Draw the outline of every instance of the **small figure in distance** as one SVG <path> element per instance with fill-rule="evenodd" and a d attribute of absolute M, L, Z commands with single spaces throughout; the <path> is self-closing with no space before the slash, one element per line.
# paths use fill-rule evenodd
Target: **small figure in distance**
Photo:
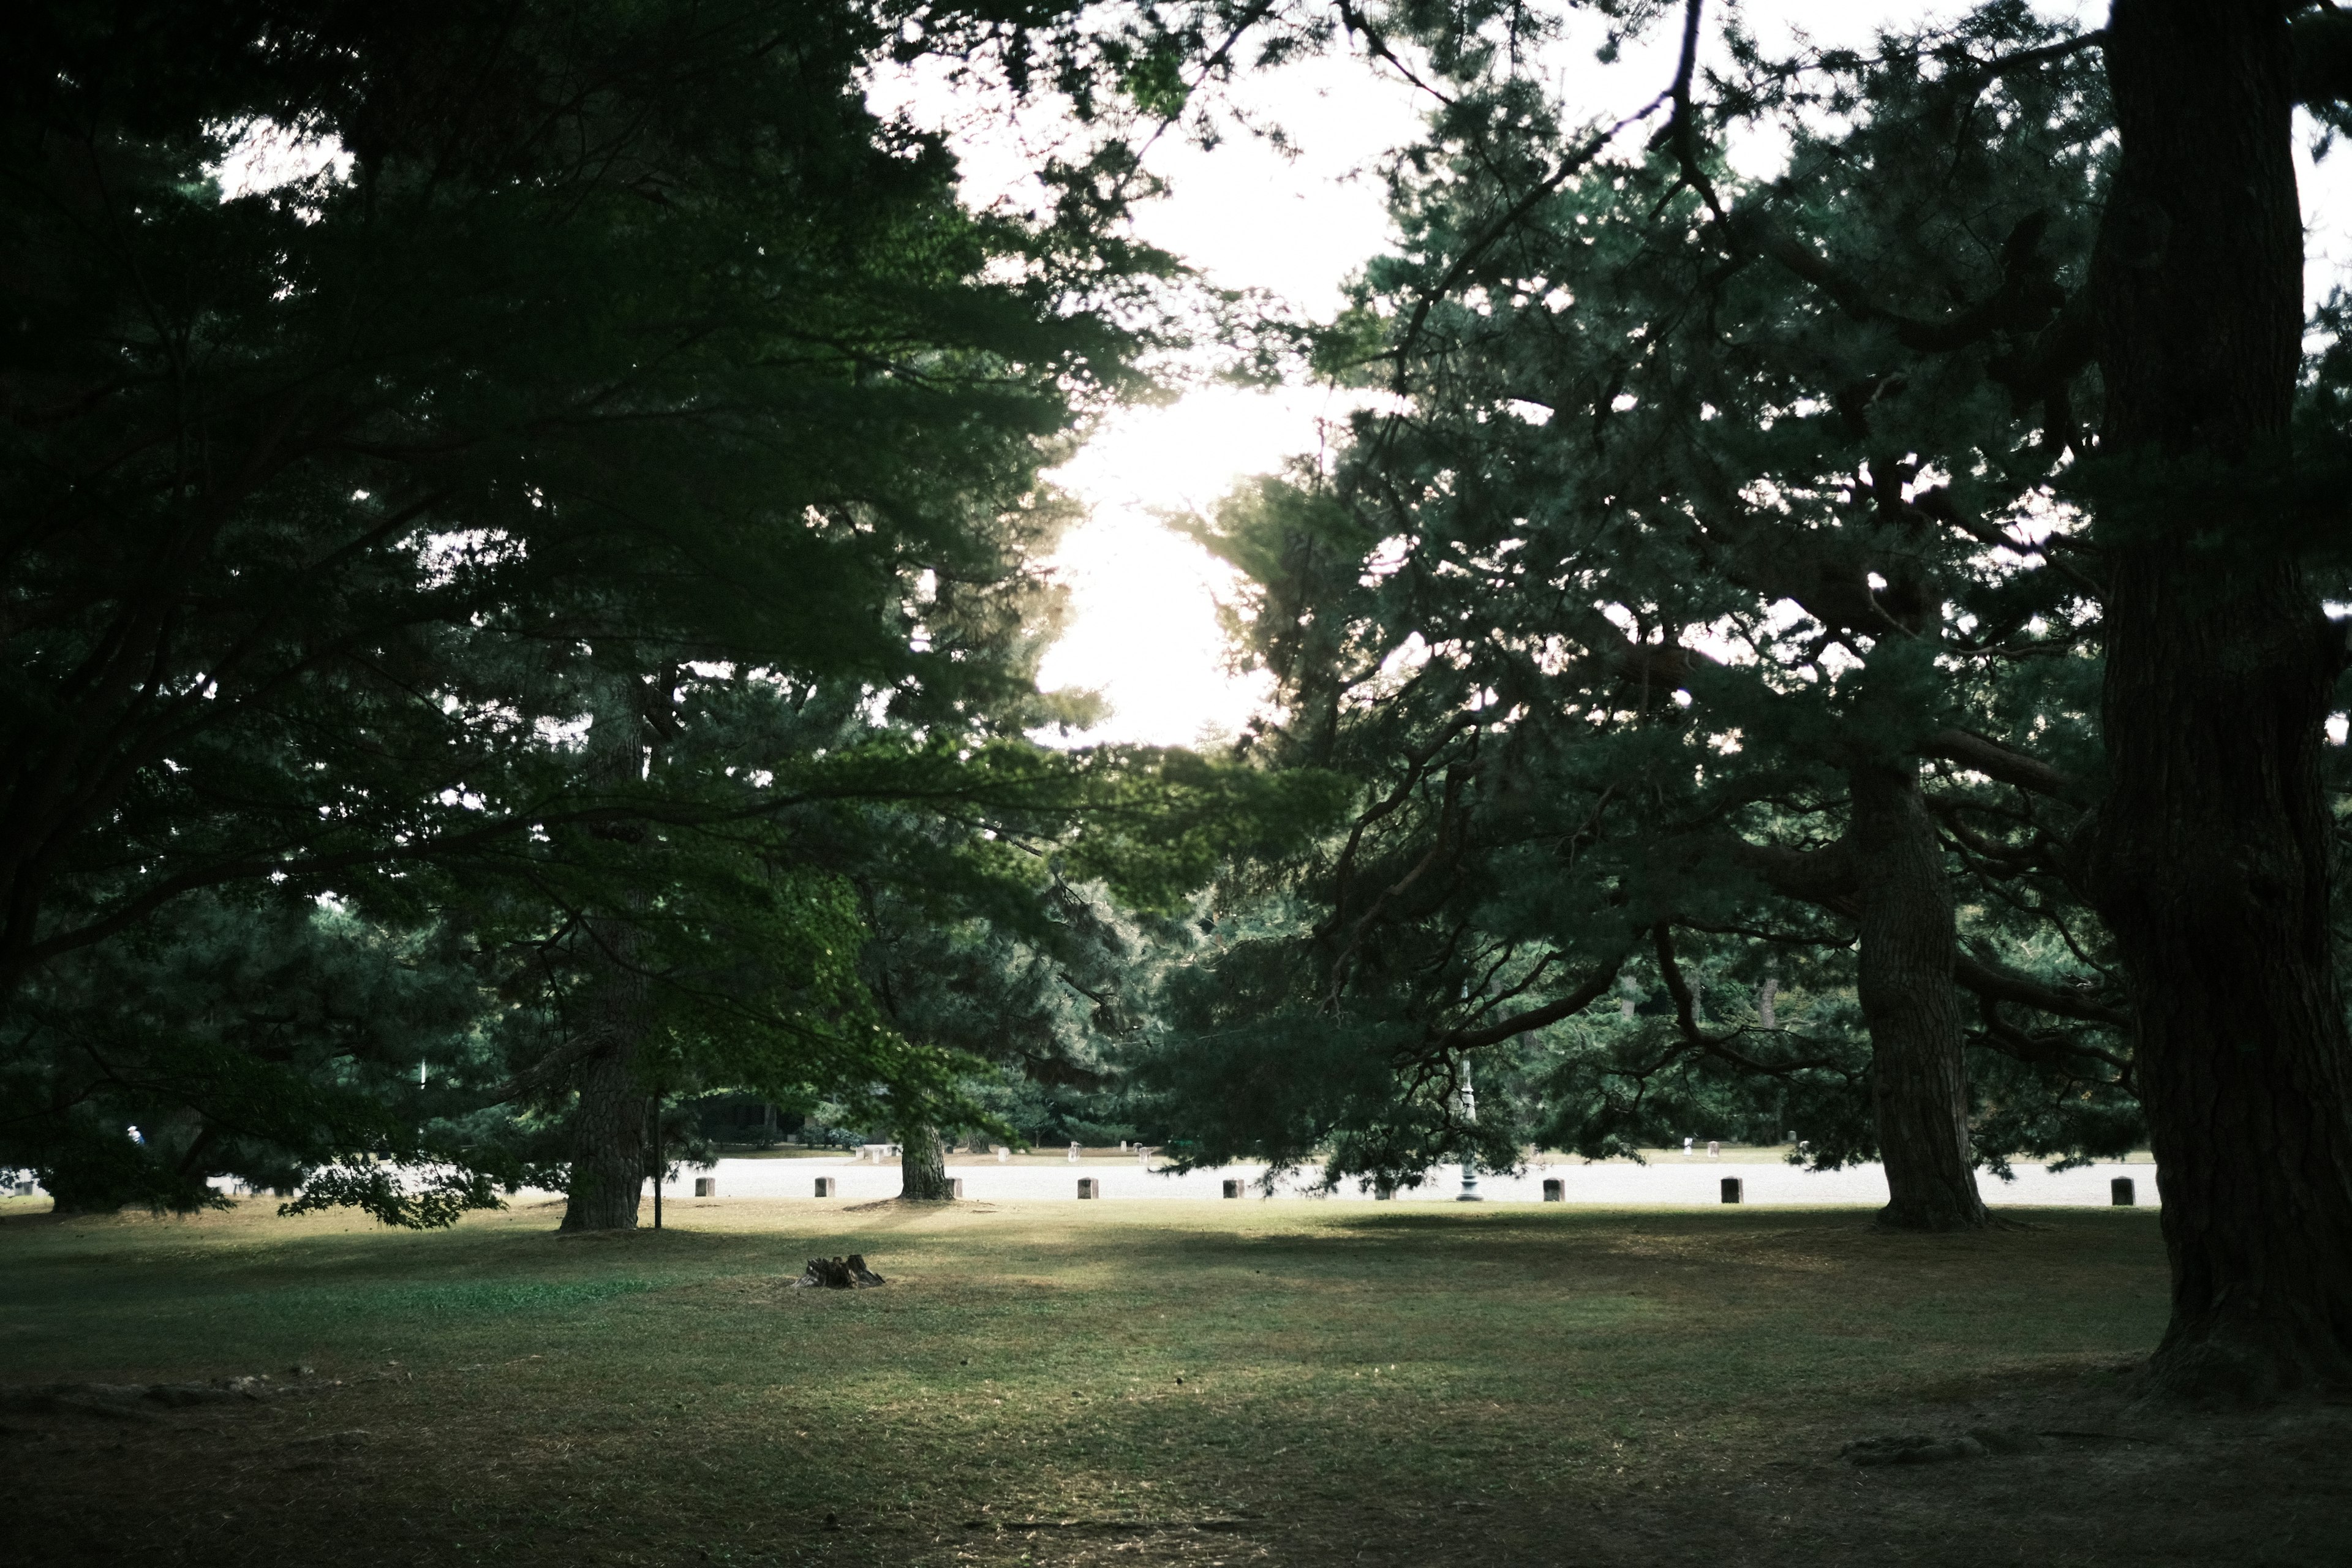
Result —
<path fill-rule="evenodd" d="M 1684 1152 L 1685 1158 L 1691 1157 L 1693 1152 L 1694 1137 L 1686 1136 L 1684 1141 Z"/>

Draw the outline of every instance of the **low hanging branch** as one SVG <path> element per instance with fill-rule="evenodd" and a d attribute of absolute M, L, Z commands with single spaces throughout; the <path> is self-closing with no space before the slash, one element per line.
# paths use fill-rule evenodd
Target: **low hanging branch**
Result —
<path fill-rule="evenodd" d="M 1807 1070 L 1830 1070 L 1852 1082 L 1853 1075 L 1836 1060 L 1823 1057 L 1778 1063 L 1766 1062 L 1732 1048 L 1732 1043 L 1751 1031 L 1744 1025 L 1720 1036 L 1710 1036 L 1699 1027 L 1696 1016 L 1696 995 L 1678 967 L 1670 922 L 1662 921 L 1653 928 L 1654 948 L 1664 981 L 1675 1005 L 1677 1030 L 1689 1047 L 1748 1071 L 1779 1078 Z"/>
<path fill-rule="evenodd" d="M 1954 981 L 1988 1002 L 2011 1002 L 2057 1016 L 2121 1029 L 2129 1027 L 2130 1018 L 2123 1007 L 2090 988 L 2059 987 L 1973 954 L 1963 948 L 1955 954 Z"/>
<path fill-rule="evenodd" d="M 1441 1055 L 1500 1044 L 1517 1035 L 1570 1017 L 1591 1005 L 1613 985 L 1626 955 L 1622 951 L 1608 959 L 1574 990 L 1554 1001 L 1478 1027 L 1454 1029 L 1429 1042 L 1431 1050 Z"/>

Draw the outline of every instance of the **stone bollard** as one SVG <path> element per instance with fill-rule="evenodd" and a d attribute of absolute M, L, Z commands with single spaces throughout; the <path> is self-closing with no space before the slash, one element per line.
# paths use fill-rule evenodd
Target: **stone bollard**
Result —
<path fill-rule="evenodd" d="M 1707 1155 L 1710 1160 L 1719 1159 L 1721 1147 L 1719 1141 L 1711 1140 L 1707 1146 Z"/>
<path fill-rule="evenodd" d="M 962 1178 L 950 1178 L 949 1183 L 950 1195 L 952 1199 L 961 1200 L 964 1198 L 964 1183 Z"/>
<path fill-rule="evenodd" d="M 1079 1143 L 1074 1141 L 1069 1144 L 1067 1156 L 1070 1163 L 1077 1163 L 1081 1157 L 1081 1147 Z"/>
<path fill-rule="evenodd" d="M 814 1196 L 821 1198 L 826 1198 L 837 1195 L 836 1177 L 817 1177 L 814 1182 Z"/>
<path fill-rule="evenodd" d="M 2132 1177 L 2116 1177 L 2111 1182 L 2111 1200 L 2113 1206 L 2136 1206 L 2136 1186 Z"/>
<path fill-rule="evenodd" d="M 698 1198 L 715 1197 L 717 1194 L 717 1183 L 714 1177 L 698 1177 L 694 1183 L 694 1195 Z"/>
<path fill-rule="evenodd" d="M 1077 1198 L 1082 1199 L 1097 1199 L 1100 1195 L 1097 1178 L 1080 1178 L 1077 1182 Z"/>
<path fill-rule="evenodd" d="M 1564 1201 L 1564 1181 L 1559 1178 L 1544 1179 L 1542 1185 L 1542 1201 L 1549 1203 Z"/>
<path fill-rule="evenodd" d="M 1226 1199 L 1240 1199 L 1244 1194 L 1244 1184 L 1241 1180 L 1228 1178 L 1222 1181 L 1222 1196 Z"/>
<path fill-rule="evenodd" d="M 1008 1147 L 999 1147 L 996 1151 L 996 1158 L 999 1163 L 1008 1163 L 1010 1158 L 1010 1152 Z"/>
<path fill-rule="evenodd" d="M 1742 1203 L 1744 1194 L 1743 1180 L 1739 1178 L 1724 1178 L 1721 1182 L 1721 1202 L 1727 1205 L 1738 1205 Z"/>

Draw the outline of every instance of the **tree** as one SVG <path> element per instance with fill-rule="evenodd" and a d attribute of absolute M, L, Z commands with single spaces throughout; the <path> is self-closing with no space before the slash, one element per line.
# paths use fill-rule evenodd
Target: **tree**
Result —
<path fill-rule="evenodd" d="M 1258 493 L 1202 536 L 1259 581 L 1246 634 L 1284 683 L 1287 748 L 1341 752 L 1371 787 L 1356 835 L 1316 877 L 1315 990 L 1331 1008 L 1352 988 L 1391 987 L 1422 1038 L 1402 1051 L 1414 1068 L 1575 1016 L 1605 995 L 1629 962 L 1655 963 L 1683 1034 L 1649 1073 L 1694 1053 L 1770 1075 L 1832 1070 L 1840 1054 L 1775 1035 L 1700 1029 L 1677 976 L 1676 945 L 1765 927 L 1805 942 L 1773 905 L 1792 899 L 1829 911 L 1837 944 L 1859 940 L 1858 989 L 1895 1226 L 1936 1229 L 1984 1223 L 1972 1179 L 1958 977 L 1979 994 L 2112 1027 L 2115 1005 L 2025 978 L 1959 946 L 1945 846 L 1918 773 L 1928 756 L 2065 800 L 2065 773 L 1992 737 L 2030 735 L 2066 710 L 2015 703 L 2022 666 L 2073 660 L 2084 584 L 2028 542 L 2064 447 L 2012 429 L 2007 391 L 1909 322 L 1850 320 L 1807 279 L 1782 267 L 1727 265 L 1703 237 L 1709 213 L 1750 194 L 1664 134 L 1645 161 L 1599 160 L 1601 139 L 1545 146 L 1546 110 L 1516 78 L 1483 79 L 1476 63 L 1396 182 L 1408 257 L 1376 264 L 1353 337 L 1372 339 L 1406 403 L 1362 417 L 1329 479 Z M 1794 121 L 1793 169 L 1771 197 L 1840 220 L 1848 289 L 1990 300 L 1972 314 L 2012 342 L 2047 328 L 2062 296 L 2043 251 L 2057 211 L 2080 232 L 2102 124 L 2095 80 L 2078 74 L 2013 93 L 1995 78 L 1951 85 L 1929 130 L 1872 121 L 1828 139 Z M 1950 74 L 2002 47 L 2047 41 L 2032 22 L 2004 14 L 1933 41 Z M 1874 70 L 1926 69 L 1930 47 L 1887 39 Z M 2009 875 L 2053 858 L 2046 836 L 2010 851 Z M 1785 101 L 1752 94 L 1736 113 L 1785 112 Z M 1948 779 L 1937 792 L 1948 818 L 1965 805 Z"/>
<path fill-rule="evenodd" d="M 1642 116 L 1705 194 L 1711 114 L 1778 100 L 1893 132 L 1895 179 L 1937 155 L 1930 128 L 1988 85 L 2063 77 L 2098 58 L 2118 151 L 2112 180 L 2073 216 L 2095 217 L 2096 244 L 2050 258 L 2075 284 L 2035 328 L 2018 331 L 2031 289 L 1950 300 L 1880 293 L 1854 273 L 1840 246 L 1872 237 L 1769 184 L 1728 205 L 1710 195 L 1695 240 L 1728 270 L 1774 267 L 1808 284 L 1851 322 L 1878 324 L 2010 393 L 2016 417 L 2076 454 L 2059 489 L 2091 519 L 2078 569 L 2095 584 L 2105 671 L 2099 730 L 2105 752 L 2071 875 L 2105 916 L 2129 981 L 2138 1077 L 2167 1183 L 2175 1316 L 2153 1364 L 2162 1387 L 2263 1394 L 2347 1379 L 2352 1345 L 2352 1096 L 2330 937 L 2333 878 L 2319 761 L 2345 640 L 2324 609 L 2342 572 L 2329 480 L 2339 470 L 2340 405 L 2310 400 L 2297 426 L 2302 254 L 2289 142 L 2298 100 L 2340 129 L 2352 91 L 2352 37 L 2335 8 L 2263 1 L 2117 0 L 2105 31 L 2032 41 L 1989 58 L 1943 42 L 2027 23 L 2022 6 L 1995 4 L 1868 56 L 1832 50 L 1774 61 L 1735 35 L 1732 73 L 1694 71 L 1700 0 L 1685 0 L 1685 68 Z M 1392 16 L 1439 65 L 1515 73 L 1550 33 L 1540 7 L 1508 4 Z M 1528 174 L 1460 251 L 1465 268 L 1612 139 L 1606 129 L 1558 165 Z M 1653 21 L 1663 7 L 1601 5 L 1624 34 Z M 1396 58 L 1376 26 L 1351 16 L 1377 55 Z"/>
<path fill-rule="evenodd" d="M 1010 569 L 1001 527 L 1076 415 L 1126 384 L 1136 338 L 1109 319 L 1148 255 L 960 207 L 939 142 L 866 111 L 856 72 L 886 41 L 884 19 L 854 6 L 550 4 L 489 13 L 460 6 L 372 13 L 330 5 L 37 10 L 17 19 L 5 124 L 8 266 L 39 302 L 10 344 L 7 658 L 19 674 L 0 713 L 0 985 L 201 888 L 275 878 L 299 889 L 614 808 L 564 794 L 537 745 L 538 726 L 574 723 L 578 703 L 544 668 L 598 592 L 625 594 L 630 615 L 604 629 L 761 666 L 985 704 L 1003 673 L 910 638 L 918 580 L 983 589 Z M 275 134 L 348 158 L 294 184 L 225 197 L 211 171 L 246 142 Z"/>
<path fill-rule="evenodd" d="M 0 1132 L 0 1163 L 34 1168 L 61 1212 L 111 1212 L 131 1202 L 186 1212 L 221 1201 L 207 1181 L 221 1172 L 289 1192 L 302 1183 L 395 1225 L 445 1224 L 464 1208 L 489 1202 L 492 1184 L 516 1171 L 450 1128 L 431 1125 L 448 1100 L 427 1076 L 462 1074 L 480 1051 L 478 973 L 443 931 L 387 929 L 339 904 L 303 906 L 212 893 L 180 901 L 131 935 L 76 951 L 24 988 L 11 1012 L 0 1087 L 10 1114 Z M 378 1162 L 351 1156 L 371 1151 L 408 1168 L 405 1178 Z"/>
<path fill-rule="evenodd" d="M 902 1152 L 902 1198 L 938 1201 L 950 1197 L 941 1136 L 971 1126 L 1003 1137 L 1014 1131 L 989 1103 L 989 1081 L 1100 1089 L 1112 1078 L 1112 1054 L 1138 1026 L 1126 994 L 1137 988 L 1155 947 L 1101 885 L 1077 889 L 1064 879 L 1048 858 L 1021 852 L 990 854 L 986 843 L 938 843 L 920 879 L 907 876 L 906 863 L 865 880 L 864 898 L 871 936 L 864 963 L 879 1006 L 898 1032 L 992 1069 L 969 1089 L 961 1127 L 915 1107 L 894 1108 L 891 1124 Z"/>
<path fill-rule="evenodd" d="M 2333 948 L 2334 846 L 2319 765 L 2325 723 L 2346 661 L 2344 631 L 2321 607 L 2340 576 L 2340 501 L 2318 502 L 2308 531 L 2298 523 L 2295 411 L 2303 320 L 2303 240 L 2291 152 L 2299 58 L 2306 94 L 2352 95 L 2352 79 L 2316 79 L 2345 55 L 2343 20 L 2329 9 L 2289 28 L 2290 5 L 2118 0 L 2102 42 L 2121 153 L 2095 254 L 2090 295 L 2105 404 L 2099 464 L 2085 479 L 2107 554 L 2103 726 L 2110 779 L 2087 849 L 2087 879 L 2130 973 L 2140 1076 L 2163 1180 L 2174 1310 L 2155 1364 L 2168 1387 L 2254 1395 L 2352 1382 L 2352 1058 Z M 2315 432 L 2325 444 L 2304 461 L 2340 449 L 2341 427 Z"/>
<path fill-rule="evenodd" d="M 298 931 L 318 896 L 383 914 L 385 942 L 433 943 L 452 875 L 563 893 L 533 940 L 585 943 L 609 961 L 587 990 L 606 1047 L 561 1060 L 602 1085 L 600 1151 L 627 1143 L 631 1040 L 655 1026 L 636 910 L 668 909 L 621 847 L 697 820 L 722 826 L 870 790 L 887 798 L 1049 797 L 1087 769 L 1043 762 L 1008 789 L 1003 746 L 967 754 L 1010 721 L 1068 718 L 1003 650 L 1037 640 L 1036 544 L 1059 516 L 1034 481 L 1084 414 L 1130 386 L 1138 334 L 1114 321 L 1164 263 L 1103 233 L 1104 203 L 1069 205 L 1041 222 L 964 210 L 939 140 L 869 113 L 857 78 L 902 17 L 854 6 L 547 4 L 493 13 L 441 5 L 376 15 L 329 4 L 32 11 L 14 20 L 4 131 L 8 267 L 39 301 L 8 348 L 5 637 L 14 679 L 0 708 L 0 999 L 45 1006 L 47 966 L 130 942 L 181 900 L 225 888 L 236 907 L 282 904 Z M 730 769 L 636 770 L 635 740 L 585 766 L 562 737 L 681 663 L 779 702 L 821 680 L 923 732 L 922 743 L 829 756 L 749 752 Z M 14 1080 L 50 1095 L 17 1122 L 46 1159 L 112 1161 L 129 1100 L 97 1112 L 87 1036 L 12 1026 Z M 225 194 L 218 169 L 274 137 L 309 150 L 316 174 Z M 288 1100 L 289 1120 L 245 1127 L 270 1169 L 321 1150 Z M 410 1147 L 389 1104 L 340 1133 L 386 1157 Z M 927 14 L 941 47 L 979 48 L 990 23 L 949 6 Z M 142 1095 L 176 1082 L 207 1126 L 228 1110 L 200 1077 L 148 1075 Z M 607 716 L 600 739 L 647 721 Z"/>

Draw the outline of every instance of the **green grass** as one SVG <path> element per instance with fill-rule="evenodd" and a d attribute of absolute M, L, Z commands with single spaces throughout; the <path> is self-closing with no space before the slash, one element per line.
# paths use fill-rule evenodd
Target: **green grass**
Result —
<path fill-rule="evenodd" d="M 668 1232 L 560 1238 L 551 1207 L 473 1219 L 446 1234 L 389 1234 L 333 1217 L 278 1220 L 264 1203 L 202 1220 L 17 1221 L 0 1226 L 0 1382 L 164 1380 L 242 1374 L 308 1363 L 341 1388 L 229 1413 L 202 1443 L 172 1427 L 54 1432 L 7 1463 L 15 1476 L 61 1460 L 0 1512 L 52 1555 L 85 1548 L 162 1562 L 856 1562 L 1249 1560 L 1349 1563 L 1439 1549 L 1469 1518 L 1505 1561 L 1598 1520 L 1666 1494 L 1713 1497 L 1795 1453 L 1810 1463 L 1901 1413 L 2020 1384 L 2095 1383 L 2161 1331 L 2166 1284 L 2154 1213 L 2048 1212 L 2030 1228 L 1955 1238 L 1875 1236 L 1857 1211 L 1403 1210 L 1305 1203 L 1063 1205 L 857 1213 L 808 1201 L 675 1203 Z M 807 1255 L 862 1250 L 892 1283 L 856 1294 L 782 1289 Z M 1207 1535 L 1142 1527 L 1237 1520 Z"/>

